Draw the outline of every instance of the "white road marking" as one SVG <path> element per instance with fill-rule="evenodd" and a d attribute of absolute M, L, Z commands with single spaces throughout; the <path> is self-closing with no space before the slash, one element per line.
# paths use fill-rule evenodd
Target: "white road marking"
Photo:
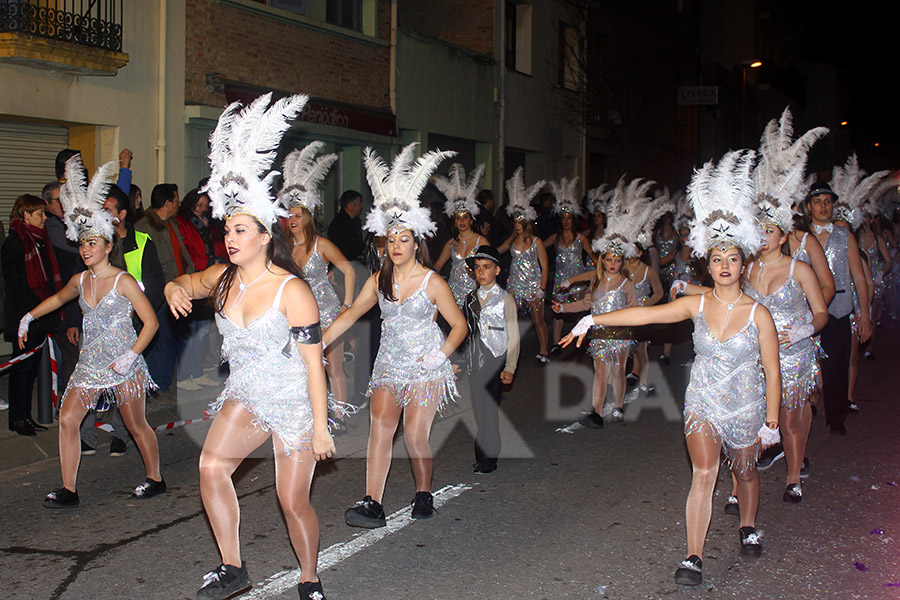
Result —
<path fill-rule="evenodd" d="M 413 522 L 410 507 L 405 507 L 387 517 L 387 523 L 385 527 L 369 530 L 348 541 L 335 544 L 319 553 L 318 570 L 322 572 L 370 546 L 380 540 L 400 530 Z M 273 575 L 241 597 L 246 600 L 270 598 L 284 593 L 299 584 L 301 573 L 300 567 L 295 569 L 282 571 Z M 461 483 L 446 486 L 434 492 L 434 507 L 439 508 L 465 491 L 472 489 L 471 485 Z"/>

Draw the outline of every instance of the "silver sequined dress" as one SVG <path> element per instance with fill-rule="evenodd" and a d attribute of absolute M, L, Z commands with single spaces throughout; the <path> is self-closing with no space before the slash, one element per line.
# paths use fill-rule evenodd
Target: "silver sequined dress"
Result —
<path fill-rule="evenodd" d="M 700 307 L 694 319 L 693 343 L 696 355 L 691 368 L 689 384 L 685 393 L 685 436 L 696 434 L 708 435 L 721 442 L 734 470 L 741 472 L 754 468 L 759 447 L 754 443 L 766 417 L 765 382 L 760 359 L 759 333 L 753 320 L 758 303 L 754 304 L 747 322 L 740 330 L 725 341 L 719 341 L 709 328 L 703 311 L 705 295 L 700 297 Z"/>
<path fill-rule="evenodd" d="M 886 262 L 882 256 L 878 243 L 878 239 L 874 238 L 872 247 L 866 247 L 860 244 L 860 249 L 866 253 L 868 257 L 874 285 L 873 296 L 873 303 L 880 301 L 884 293 L 884 269 Z"/>
<path fill-rule="evenodd" d="M 806 248 L 806 244 L 809 233 L 805 232 L 797 249 L 793 253 L 792 258 L 799 260 L 807 264 L 807 265 L 811 265 L 811 261 L 810 257 Z"/>
<path fill-rule="evenodd" d="M 467 254 L 466 256 L 462 256 L 458 251 L 455 245 L 451 244 L 451 268 L 448 279 L 448 283 L 458 306 L 462 308 L 466 296 L 475 289 L 476 283 L 465 261 L 466 258 L 472 254 L 481 243 L 481 237 L 477 236 L 475 244 Z"/>
<path fill-rule="evenodd" d="M 280 300 L 285 286 L 295 275 L 285 277 L 270 308 L 262 315 L 244 327 L 239 327 L 227 316 L 216 312 L 216 324 L 224 338 L 222 349 L 223 360 L 228 361 L 230 370 L 224 389 L 210 407 L 217 411 L 226 401 L 239 403 L 255 417 L 254 424 L 265 431 L 272 431 L 284 443 L 286 455 L 293 451 L 310 449 L 313 430 L 313 418 L 307 383 L 307 371 L 290 332 L 290 325 L 285 315 L 279 310 Z"/>
<path fill-rule="evenodd" d="M 145 391 L 156 387 L 150 376 L 144 358 L 138 354 L 127 374 L 121 375 L 110 368 L 115 361 L 133 347 L 137 339 L 132 320 L 133 307 L 129 299 L 117 293 L 117 285 L 124 272 L 117 276 L 110 291 L 93 308 L 85 301 L 83 283 L 86 270 L 81 276 L 79 287 L 79 304 L 83 312 L 82 337 L 78 361 L 68 383 L 63 400 L 73 391 L 84 407 L 92 409 L 103 392 L 112 391 L 119 406 L 133 399 L 143 401 Z"/>
<path fill-rule="evenodd" d="M 572 295 L 570 289 L 560 289 L 561 282 L 565 280 L 584 273 L 586 269 L 583 258 L 583 249 L 580 239 L 580 234 L 577 234 L 571 245 L 567 246 L 557 243 L 556 248 L 555 269 L 553 291 L 553 300 L 562 303 L 568 302 L 572 300 Z"/>
<path fill-rule="evenodd" d="M 678 242 L 678 236 L 677 233 L 672 238 L 667 240 L 658 235 L 654 239 L 654 244 L 658 249 L 660 258 L 667 256 L 672 252 L 677 250 Z M 665 289 L 669 289 L 675 278 L 675 262 L 673 261 L 660 267 L 660 278 Z"/>
<path fill-rule="evenodd" d="M 516 249 L 514 243 L 510 249 L 512 257 L 510 267 L 507 289 L 514 297 L 520 309 L 524 308 L 537 297 L 541 281 L 541 268 L 538 256 L 537 245 L 541 241 L 535 236 L 532 243 L 525 251 Z"/>
<path fill-rule="evenodd" d="M 617 365 L 627 357 L 628 353 L 635 343 L 632 330 L 626 327 L 591 327 L 592 338 L 589 343 L 587 350 L 593 357 L 611 365 Z M 615 288 L 603 292 L 599 285 L 594 291 L 591 306 L 591 315 L 603 314 L 625 308 L 629 306 L 627 286 L 633 287 L 633 283 L 626 278 Z"/>
<path fill-rule="evenodd" d="M 318 306 L 320 317 L 320 325 L 323 332 L 328 328 L 338 315 L 341 303 L 328 277 L 328 271 L 327 264 L 322 256 L 317 251 L 318 238 L 317 236 L 312 252 L 309 257 L 301 272 L 303 278 L 310 287 L 315 297 Z"/>
<path fill-rule="evenodd" d="M 426 371 L 422 366 L 421 358 L 442 346 L 445 340 L 435 320 L 437 308 L 427 295 L 426 288 L 433 271 L 428 271 L 419 288 L 403 302 L 386 300 L 379 290 L 377 294 L 382 317 L 382 329 L 379 350 L 376 358 L 368 391 L 369 396 L 378 389 L 385 389 L 393 395 L 397 404 L 403 407 L 412 404 L 426 407 L 436 402 L 439 410 L 449 401 L 459 397 L 451 364 L 446 360 L 438 369 Z"/>
<path fill-rule="evenodd" d="M 782 382 L 782 407 L 788 410 L 802 408 L 811 392 L 817 387 L 819 376 L 819 366 L 816 357 L 817 348 L 813 338 L 806 338 L 788 346 L 779 345 L 779 353 Z M 791 262 L 788 278 L 779 288 L 767 295 L 762 294 L 747 281 L 743 282 L 743 292 L 767 308 L 773 318 L 777 331 L 782 331 L 788 326 L 794 327 L 811 323 L 813 317 L 805 295 L 800 285 L 793 277 L 796 259 Z M 752 281 L 752 265 L 746 276 Z"/>

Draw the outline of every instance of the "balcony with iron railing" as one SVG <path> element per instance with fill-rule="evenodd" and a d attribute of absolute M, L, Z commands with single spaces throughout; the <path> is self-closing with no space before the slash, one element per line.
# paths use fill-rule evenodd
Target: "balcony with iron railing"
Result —
<path fill-rule="evenodd" d="M 128 62 L 129 58 L 123 51 L 123 0 L 0 0 L 0 62 L 4 62 L 79 75 L 113 75 Z"/>

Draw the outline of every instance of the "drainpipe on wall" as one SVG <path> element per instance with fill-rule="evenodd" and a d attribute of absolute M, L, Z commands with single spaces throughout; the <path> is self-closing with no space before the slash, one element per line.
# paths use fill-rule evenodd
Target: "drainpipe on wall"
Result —
<path fill-rule="evenodd" d="M 158 50 L 158 134 L 156 143 L 157 161 L 157 183 L 164 183 L 166 174 L 165 168 L 166 142 L 165 130 L 166 118 L 166 71 L 167 61 L 166 52 L 167 0 L 160 0 L 159 11 Z"/>
<path fill-rule="evenodd" d="M 495 193 L 495 207 L 499 208 L 502 204 L 503 190 L 505 179 L 505 86 L 506 76 L 505 59 L 506 33 L 505 0 L 496 0 L 495 5 L 495 13 L 497 17 L 495 24 L 495 30 L 500 34 L 495 36 L 495 57 L 497 64 L 497 98 L 498 106 L 496 111 L 497 119 L 496 127 L 497 131 L 496 136 L 497 151 L 496 182 L 493 186 Z"/>
<path fill-rule="evenodd" d="M 397 113 L 396 69 L 397 65 L 398 9 L 397 0 L 391 0 L 391 15 L 390 38 L 390 61 L 389 84 L 389 99 L 391 111 L 396 117 Z"/>

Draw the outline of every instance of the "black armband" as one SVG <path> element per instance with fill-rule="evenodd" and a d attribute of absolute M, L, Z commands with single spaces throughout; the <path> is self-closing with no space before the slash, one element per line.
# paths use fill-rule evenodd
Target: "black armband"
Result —
<path fill-rule="evenodd" d="M 290 356 L 290 346 L 292 342 L 308 345 L 319 344 L 322 340 L 322 333 L 320 323 L 317 322 L 311 325 L 307 326 L 290 327 L 290 333 L 289 340 L 282 352 L 286 356 Z"/>

